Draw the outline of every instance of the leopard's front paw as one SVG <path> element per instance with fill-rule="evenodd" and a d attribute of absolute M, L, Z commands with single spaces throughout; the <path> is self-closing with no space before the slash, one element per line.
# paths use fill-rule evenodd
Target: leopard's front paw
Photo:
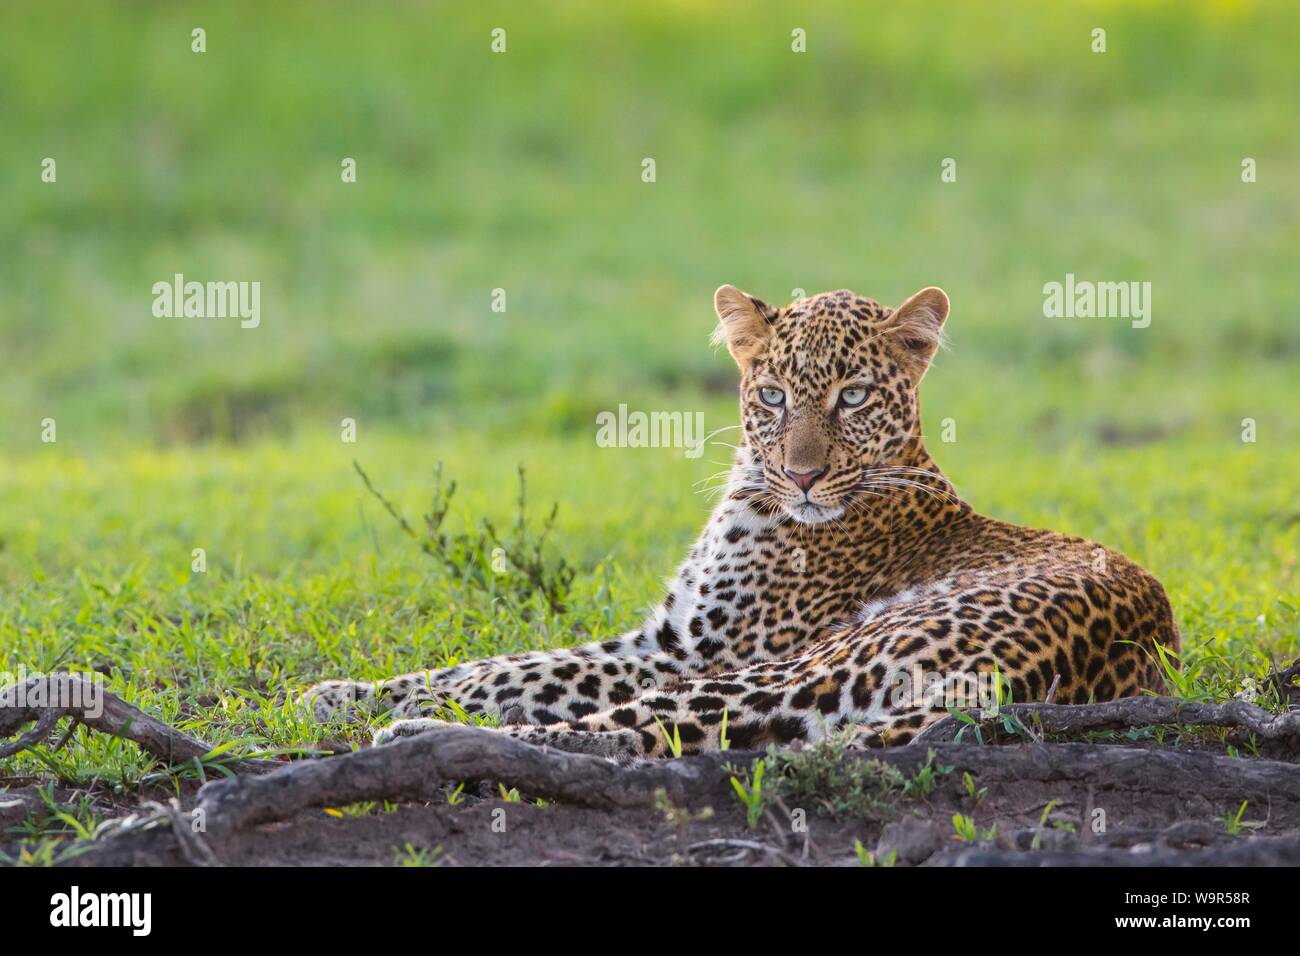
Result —
<path fill-rule="evenodd" d="M 302 698 L 304 703 L 310 706 L 313 714 L 318 721 L 325 723 L 339 716 L 344 716 L 360 708 L 373 708 L 376 696 L 376 688 L 374 684 L 343 680 L 330 680 L 317 683 L 305 692 Z"/>
<path fill-rule="evenodd" d="M 407 737 L 429 732 L 448 725 L 446 722 L 430 718 L 414 718 L 398 720 L 376 731 L 373 737 L 373 746 L 381 746 L 403 737 Z"/>

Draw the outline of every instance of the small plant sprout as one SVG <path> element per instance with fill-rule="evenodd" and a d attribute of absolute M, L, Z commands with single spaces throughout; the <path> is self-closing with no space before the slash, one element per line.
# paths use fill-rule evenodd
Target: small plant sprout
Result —
<path fill-rule="evenodd" d="M 955 742 L 960 743 L 965 733 L 968 729 L 972 730 L 978 744 L 983 745 L 984 741 L 980 721 L 970 713 L 952 706 L 946 708 L 949 715 L 957 719 L 963 726 L 959 728 L 954 737 Z"/>
<path fill-rule="evenodd" d="M 973 818 L 960 814 L 954 814 L 952 820 L 956 839 L 965 842 L 989 841 L 997 839 L 997 829 L 996 824 L 983 831 L 979 830 Z"/>
<path fill-rule="evenodd" d="M 730 781 L 740 801 L 746 810 L 746 819 L 749 829 L 756 828 L 762 816 L 765 802 L 763 790 L 763 778 L 766 760 L 758 760 L 753 767 L 751 782 L 747 785 L 736 776 L 731 776 Z"/>
<path fill-rule="evenodd" d="M 971 800 L 976 804 L 980 803 L 987 796 L 988 790 L 987 786 L 976 789 L 974 778 L 968 771 L 963 773 L 963 781 L 967 796 Z"/>
<path fill-rule="evenodd" d="M 1006 698 L 1004 699 L 1004 678 L 995 659 L 993 666 L 992 674 L 993 678 L 993 687 L 995 702 L 995 713 L 1000 712 L 1005 703 L 1010 703 L 1010 691 L 1009 682 L 1006 686 Z"/>
<path fill-rule="evenodd" d="M 724 752 L 729 750 L 730 742 L 727 736 L 728 720 L 728 710 L 724 708 L 721 719 L 719 735 L 719 742 L 720 750 Z"/>
<path fill-rule="evenodd" d="M 955 769 L 951 766 L 935 765 L 935 752 L 931 749 L 927 751 L 926 762 L 905 785 L 905 792 L 907 796 L 919 799 L 928 799 L 936 789 L 940 778 L 951 773 Z"/>
<path fill-rule="evenodd" d="M 967 842 L 974 842 L 977 838 L 977 831 L 973 818 L 960 814 L 954 814 L 952 818 L 956 839 Z"/>
<path fill-rule="evenodd" d="M 880 867 L 895 867 L 897 862 L 897 849 L 893 848 L 884 856 L 879 858 L 872 852 L 867 850 L 859 839 L 854 840 L 854 849 L 860 865 L 871 868 Z"/>
<path fill-rule="evenodd" d="M 431 849 L 416 847 L 407 841 L 402 848 L 394 850 L 394 865 L 401 867 L 412 867 L 419 868 L 441 866 L 442 846 Z"/>
<path fill-rule="evenodd" d="M 1041 833 L 1043 829 L 1047 824 L 1051 811 L 1056 806 L 1057 800 L 1051 800 L 1045 805 L 1040 817 L 1037 828 L 1031 843 L 1031 850 L 1039 850 L 1041 846 Z"/>
<path fill-rule="evenodd" d="M 683 747 L 681 739 L 679 726 L 674 722 L 672 732 L 670 735 L 662 722 L 656 717 L 656 723 L 667 746 L 674 759 L 681 758 L 683 751 Z"/>
<path fill-rule="evenodd" d="M 1225 830 L 1229 835 L 1237 836 L 1246 830 L 1261 829 L 1266 826 L 1266 821 L 1244 821 L 1243 817 L 1249 801 L 1243 801 L 1234 816 L 1225 815 L 1217 819 L 1224 825 Z"/>

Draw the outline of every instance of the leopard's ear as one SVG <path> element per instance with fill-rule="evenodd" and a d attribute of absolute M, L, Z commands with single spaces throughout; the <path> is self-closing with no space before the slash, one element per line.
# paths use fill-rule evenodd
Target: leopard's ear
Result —
<path fill-rule="evenodd" d="M 937 350 L 943 344 L 942 327 L 949 313 L 949 299 L 944 291 L 936 287 L 927 287 L 913 295 L 895 310 L 889 321 L 890 329 L 910 370 L 918 380 L 924 374 Z"/>
<path fill-rule="evenodd" d="M 776 310 L 758 298 L 749 295 L 730 285 L 723 285 L 716 290 L 714 298 L 715 310 L 719 319 L 719 324 L 710 339 L 714 345 L 725 343 L 730 353 L 743 372 L 763 350 L 772 331 L 771 320 L 776 316 Z"/>

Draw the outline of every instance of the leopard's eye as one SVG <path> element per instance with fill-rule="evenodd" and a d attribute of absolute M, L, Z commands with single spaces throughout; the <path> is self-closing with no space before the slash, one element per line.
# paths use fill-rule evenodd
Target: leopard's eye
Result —
<path fill-rule="evenodd" d="M 840 403 L 845 406 L 854 407 L 861 405 L 865 400 L 868 391 L 863 387 L 850 387 L 842 390 L 839 397 Z"/>
<path fill-rule="evenodd" d="M 773 407 L 781 407 L 785 402 L 785 394 L 782 390 L 772 387 L 765 387 L 760 389 L 760 398 L 766 404 Z"/>

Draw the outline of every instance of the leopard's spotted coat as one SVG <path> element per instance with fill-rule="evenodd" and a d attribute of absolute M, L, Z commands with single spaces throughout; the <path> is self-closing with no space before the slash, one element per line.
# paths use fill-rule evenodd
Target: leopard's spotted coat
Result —
<path fill-rule="evenodd" d="M 995 670 L 1007 678 L 1014 700 L 1041 700 L 1055 680 L 1058 703 L 1114 699 L 1161 686 L 1154 642 L 1178 651 L 1178 635 L 1162 585 L 1133 561 L 1081 538 L 1014 526 L 979 514 L 958 497 L 926 451 L 920 433 L 917 388 L 937 347 L 949 300 L 939 289 L 924 289 L 894 311 L 845 290 L 805 298 L 779 310 L 726 285 L 716 295 L 720 336 L 740 365 L 743 433 L 726 493 L 657 607 L 640 627 L 620 638 L 568 649 L 497 657 L 371 684 L 329 680 L 307 695 L 322 720 L 363 700 L 390 710 L 397 720 L 377 734 L 377 742 L 430 729 L 439 723 L 427 716 L 451 697 L 469 712 L 502 715 L 502 732 L 541 744 L 621 758 L 665 755 L 674 726 L 686 754 L 718 747 L 723 720 L 731 746 L 741 748 L 815 738 L 840 725 L 855 724 L 875 743 L 902 744 L 944 712 L 946 703 L 973 704 Z"/>

